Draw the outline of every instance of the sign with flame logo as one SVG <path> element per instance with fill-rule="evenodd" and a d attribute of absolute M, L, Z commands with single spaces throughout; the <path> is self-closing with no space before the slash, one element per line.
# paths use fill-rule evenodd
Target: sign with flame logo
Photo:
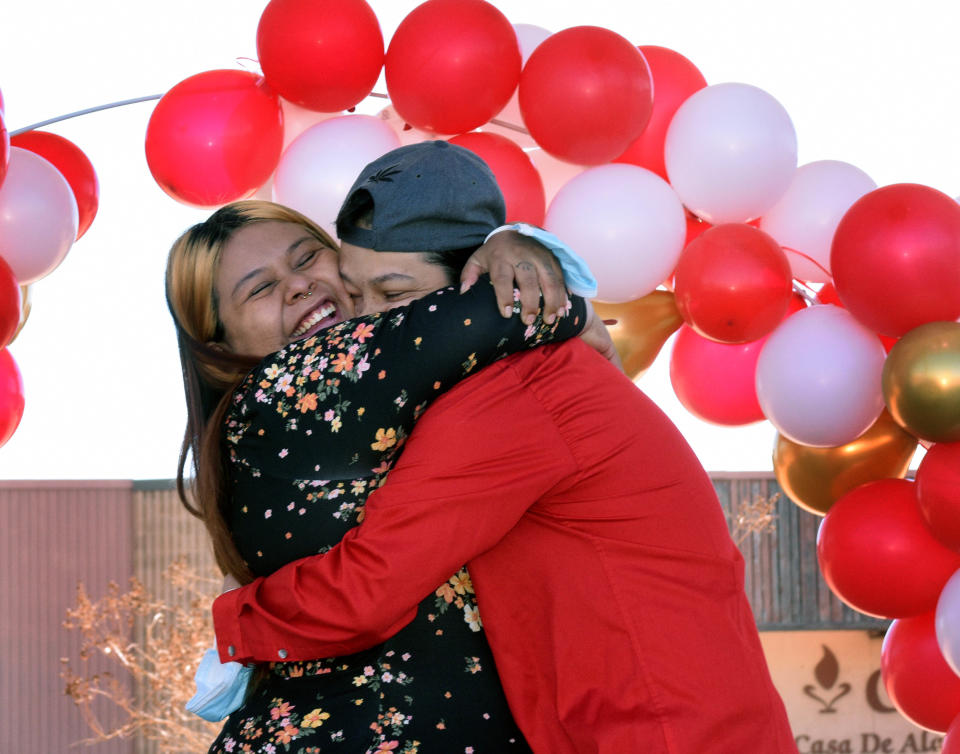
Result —
<path fill-rule="evenodd" d="M 782 631 L 761 633 L 761 639 L 773 680 L 784 701 L 800 754 L 905 754 L 911 752 L 940 752 L 943 737 L 912 725 L 896 711 L 885 692 L 880 672 L 880 651 L 882 637 L 872 632 L 852 631 Z"/>

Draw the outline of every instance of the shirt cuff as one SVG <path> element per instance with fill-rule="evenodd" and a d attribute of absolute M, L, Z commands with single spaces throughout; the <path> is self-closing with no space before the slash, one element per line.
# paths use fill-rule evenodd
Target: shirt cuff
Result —
<path fill-rule="evenodd" d="M 215 645 L 222 663 L 233 661 L 243 663 L 253 661 L 243 644 L 240 632 L 239 617 L 242 605 L 241 599 L 244 589 L 233 589 L 218 596 L 214 601 L 212 607 L 214 630 L 216 638 Z"/>
<path fill-rule="evenodd" d="M 560 239 L 548 231 L 533 225 L 519 222 L 500 226 L 487 235 L 485 241 L 501 231 L 512 230 L 534 239 L 554 254 L 563 272 L 566 286 L 571 293 L 589 299 L 597 296 L 597 282 L 585 261 Z"/>

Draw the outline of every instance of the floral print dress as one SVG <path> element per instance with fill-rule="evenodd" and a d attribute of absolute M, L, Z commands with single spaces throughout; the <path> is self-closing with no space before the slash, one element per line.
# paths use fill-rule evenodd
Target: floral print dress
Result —
<path fill-rule="evenodd" d="M 585 322 L 584 301 L 574 297 L 567 315 L 548 326 L 540 319 L 526 327 L 516 315 L 508 320 L 500 316 L 489 284 L 479 283 L 462 296 L 453 288 L 442 289 L 404 307 L 344 322 L 266 357 L 237 390 L 224 427 L 232 489 L 229 523 L 239 550 L 256 575 L 265 575 L 294 560 L 328 550 L 362 520 L 366 496 L 383 482 L 419 415 L 434 397 L 498 358 L 528 347 L 577 335 Z M 432 754 L 530 752 L 509 711 L 484 634 L 468 571 L 462 567 L 422 602 L 413 621 L 381 645 L 353 655 L 302 662 L 282 662 L 283 650 L 245 704 L 229 717 L 210 752 L 312 752 Z"/>

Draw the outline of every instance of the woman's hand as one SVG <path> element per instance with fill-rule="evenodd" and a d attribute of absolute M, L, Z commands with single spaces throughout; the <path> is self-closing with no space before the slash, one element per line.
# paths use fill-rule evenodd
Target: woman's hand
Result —
<path fill-rule="evenodd" d="M 494 286 L 498 305 L 503 316 L 508 318 L 513 315 L 514 288 L 519 288 L 522 320 L 528 324 L 532 323 L 540 309 L 540 301 L 542 296 L 545 321 L 549 324 L 564 313 L 568 300 L 562 270 L 554 255 L 538 242 L 513 230 L 505 230 L 494 235 L 469 258 L 461 275 L 461 292 L 469 289 L 483 273 L 488 273 Z"/>
<path fill-rule="evenodd" d="M 595 311 L 591 303 L 586 300 L 587 312 L 587 322 L 580 336 L 586 343 L 615 365 L 619 369 L 623 372 L 623 365 L 606 326 L 603 321 Z"/>

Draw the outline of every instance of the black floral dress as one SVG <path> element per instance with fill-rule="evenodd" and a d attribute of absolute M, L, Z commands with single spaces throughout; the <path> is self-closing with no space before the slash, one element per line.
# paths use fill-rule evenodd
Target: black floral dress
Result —
<path fill-rule="evenodd" d="M 482 281 L 462 296 L 453 288 L 439 290 L 405 307 L 341 323 L 317 335 L 290 345 L 263 360 L 236 392 L 225 425 L 233 497 L 229 523 L 241 553 L 256 575 L 265 575 L 294 560 L 328 550 L 362 519 L 366 496 L 383 482 L 419 415 L 435 396 L 494 360 L 524 348 L 577 335 L 584 325 L 584 301 L 574 297 L 567 315 L 549 326 L 539 319 L 532 325 L 499 316 L 490 284 Z M 210 752 L 312 752 L 429 754 L 530 752 L 509 711 L 484 634 L 468 571 L 462 567 L 422 602 L 414 620 L 385 643 L 354 655 L 303 662 L 275 662 L 246 703 L 229 717 Z"/>

